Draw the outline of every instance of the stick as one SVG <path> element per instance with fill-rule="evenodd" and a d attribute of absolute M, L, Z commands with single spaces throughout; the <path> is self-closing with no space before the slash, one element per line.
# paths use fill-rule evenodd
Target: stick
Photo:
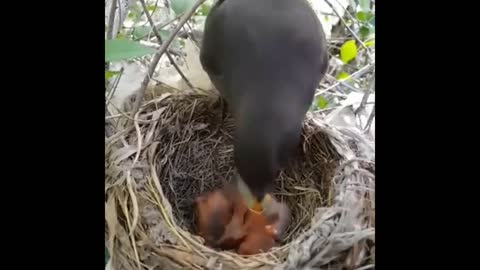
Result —
<path fill-rule="evenodd" d="M 145 77 L 136 95 L 135 101 L 132 112 L 132 119 L 135 115 L 138 110 L 139 110 L 141 102 L 143 99 L 147 85 L 150 80 L 161 57 L 168 47 L 172 42 L 179 31 L 183 26 L 193 15 L 198 7 L 207 0 L 198 0 L 195 5 L 192 6 L 189 12 L 185 13 L 179 23 L 176 27 L 172 32 L 167 40 L 163 43 L 161 48 L 159 50 L 155 55 L 149 68 L 148 73 Z"/>

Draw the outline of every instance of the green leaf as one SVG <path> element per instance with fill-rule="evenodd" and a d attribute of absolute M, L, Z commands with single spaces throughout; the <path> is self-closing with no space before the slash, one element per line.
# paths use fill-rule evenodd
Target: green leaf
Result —
<path fill-rule="evenodd" d="M 343 80 L 348 79 L 350 78 L 350 74 L 347 73 L 343 71 L 339 73 L 336 78 L 339 80 Z"/>
<path fill-rule="evenodd" d="M 186 9 L 188 9 L 194 5 L 195 1 L 196 0 L 172 0 L 171 2 L 171 6 L 176 15 L 178 15 L 182 14 L 188 10 Z"/>
<path fill-rule="evenodd" d="M 374 16 L 371 12 L 367 12 L 361 11 L 359 12 L 357 12 L 357 16 L 358 20 L 362 21 L 363 22 L 367 22 L 371 20 Z"/>
<path fill-rule="evenodd" d="M 359 30 L 361 36 L 363 40 L 367 39 L 370 33 L 370 28 L 366 26 L 361 26 Z"/>
<path fill-rule="evenodd" d="M 357 52 L 357 47 L 355 41 L 356 40 L 348 40 L 341 46 L 340 53 L 340 57 L 342 61 L 346 64 L 347 64 L 351 61 L 356 58 L 358 51 Z"/>
<path fill-rule="evenodd" d="M 156 10 L 157 8 L 157 6 L 155 5 L 149 5 L 148 7 L 147 5 L 147 10 L 150 12 L 152 12 Z"/>
<path fill-rule="evenodd" d="M 367 12 L 370 11 L 370 0 L 359 0 L 360 9 L 363 11 Z"/>
<path fill-rule="evenodd" d="M 163 41 L 165 41 L 170 35 L 170 31 L 168 30 L 160 30 L 159 33 Z"/>
<path fill-rule="evenodd" d="M 151 32 L 152 28 L 153 27 L 145 25 L 143 26 L 139 26 L 134 28 L 132 32 L 133 38 L 139 40 L 137 39 L 141 39 L 145 37 Z"/>
<path fill-rule="evenodd" d="M 138 5 L 134 5 L 133 7 L 129 9 L 128 18 L 134 21 L 135 22 L 137 22 L 141 16 L 143 12 L 143 8 L 142 7 Z"/>
<path fill-rule="evenodd" d="M 116 37 L 115 39 L 118 40 L 126 40 L 126 37 L 124 32 L 119 32 Z"/>
<path fill-rule="evenodd" d="M 105 79 L 107 79 L 107 80 L 115 76 L 120 74 L 120 71 L 105 71 Z"/>
<path fill-rule="evenodd" d="M 105 264 L 106 266 L 110 257 L 109 254 L 107 247 L 105 247 Z"/>
<path fill-rule="evenodd" d="M 205 3 L 203 4 L 202 4 L 200 8 L 200 12 L 199 12 L 200 14 L 205 16 L 210 12 L 211 6 Z"/>
<path fill-rule="evenodd" d="M 361 26 L 359 30 L 360 35 L 362 39 L 362 40 L 366 40 L 372 37 L 372 36 L 375 32 L 375 27 L 373 25 L 369 24 L 364 24 L 366 25 Z"/>
<path fill-rule="evenodd" d="M 375 46 L 375 39 L 365 42 L 365 44 L 368 48 L 369 47 Z"/>
<path fill-rule="evenodd" d="M 133 38 L 136 40 L 142 39 L 146 37 L 150 33 L 153 37 L 154 35 L 153 31 L 152 33 L 152 28 L 151 26 L 143 25 L 145 26 L 141 26 L 135 27 L 132 33 Z M 162 39 L 162 41 L 166 40 L 169 36 L 170 35 L 170 31 L 166 30 L 160 30 L 158 31 Z"/>
<path fill-rule="evenodd" d="M 137 42 L 132 41 L 128 40 L 123 40 L 116 39 L 112 40 L 105 40 L 105 62 L 124 60 L 125 59 L 131 59 L 137 57 L 145 56 L 146 55 L 155 53 L 155 49 L 145 46 Z"/>
<path fill-rule="evenodd" d="M 327 107 L 328 105 L 328 101 L 322 96 L 320 96 L 317 101 L 317 105 L 319 109 L 323 109 Z"/>

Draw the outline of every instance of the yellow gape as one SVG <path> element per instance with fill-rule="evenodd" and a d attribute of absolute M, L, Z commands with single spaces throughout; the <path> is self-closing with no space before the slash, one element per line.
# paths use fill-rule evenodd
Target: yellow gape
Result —
<path fill-rule="evenodd" d="M 244 200 L 246 205 L 249 210 L 258 214 L 260 214 L 266 209 L 269 207 L 272 200 L 272 197 L 268 194 L 267 193 L 261 202 L 257 201 L 251 193 L 249 189 L 241 178 L 238 175 L 237 180 L 237 185 L 239 192 Z"/>

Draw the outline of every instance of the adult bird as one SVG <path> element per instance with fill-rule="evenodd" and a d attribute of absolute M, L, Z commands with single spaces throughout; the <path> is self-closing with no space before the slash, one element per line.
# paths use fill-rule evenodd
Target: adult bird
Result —
<path fill-rule="evenodd" d="M 315 90 L 328 68 L 328 59 L 325 36 L 318 18 L 306 0 L 220 0 L 214 4 L 206 20 L 200 55 L 201 64 L 215 87 L 226 102 L 235 122 L 234 143 L 234 158 L 238 181 L 238 187 L 251 209 L 260 203 L 266 208 L 270 197 L 265 195 L 273 191 L 275 179 L 288 162 L 300 140 L 303 120 L 313 100 Z"/>

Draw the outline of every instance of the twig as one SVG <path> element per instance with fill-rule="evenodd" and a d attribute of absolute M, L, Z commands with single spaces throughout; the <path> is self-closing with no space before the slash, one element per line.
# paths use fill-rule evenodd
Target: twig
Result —
<path fill-rule="evenodd" d="M 333 110 L 340 108 L 343 108 L 355 105 L 355 104 L 359 102 L 355 102 L 345 105 L 340 105 L 326 108 L 318 110 L 315 110 L 312 112 L 317 113 L 322 113 Z M 373 105 L 376 103 L 374 102 L 368 102 L 364 105 Z M 113 116 L 109 117 L 111 118 L 115 117 Z"/>
<path fill-rule="evenodd" d="M 110 119 L 108 118 L 111 114 L 109 110 L 108 105 L 113 97 L 115 93 L 118 86 L 120 80 L 123 74 L 124 68 L 122 67 L 118 76 L 114 81 L 110 91 L 109 90 L 108 94 L 106 98 L 105 115 L 105 121 L 113 127 L 116 127 L 118 122 L 114 119 Z M 106 133 L 109 137 L 111 136 L 110 132 L 108 128 L 106 128 Z"/>
<path fill-rule="evenodd" d="M 159 42 L 153 43 L 149 41 L 141 40 L 138 41 L 143 45 L 154 48 L 156 50 L 160 48 L 161 46 L 161 44 L 157 43 Z M 170 47 L 167 51 L 171 54 L 175 56 L 182 57 L 186 55 L 181 49 L 171 48 Z"/>
<path fill-rule="evenodd" d="M 357 114 L 362 110 L 363 110 L 367 102 L 370 95 L 370 91 L 369 93 L 368 91 L 363 95 L 362 100 L 359 106 L 355 111 L 354 113 Z"/>
<path fill-rule="evenodd" d="M 199 32 L 200 31 L 195 31 L 188 22 L 187 25 L 187 26 L 190 30 L 190 32 L 187 32 L 187 34 L 192 40 L 196 45 L 198 47 L 200 47 L 201 46 L 199 41 L 195 36 L 195 32 Z M 202 34 L 202 40 L 203 38 L 203 32 Z"/>
<path fill-rule="evenodd" d="M 372 112 L 369 117 L 369 118 L 365 127 L 365 131 L 366 133 L 369 132 L 371 125 L 373 121 L 373 119 L 375 116 L 375 104 L 372 111 Z"/>
<path fill-rule="evenodd" d="M 369 68 L 373 68 L 373 64 L 369 64 L 369 65 L 363 67 L 354 73 L 349 76 L 352 78 L 357 77 L 362 75 L 368 71 L 371 69 Z M 336 87 L 341 84 L 347 84 L 343 81 L 338 81 L 338 82 L 323 90 L 319 91 L 315 94 L 315 98 L 316 97 L 323 94 L 323 93 L 327 92 L 332 89 Z"/>
<path fill-rule="evenodd" d="M 363 43 L 363 42 L 356 34 L 348 25 L 343 18 L 333 6 L 329 0 L 325 0 L 326 3 L 331 7 L 334 12 L 342 22 L 345 26 L 355 38 L 366 50 L 368 52 L 370 52 L 369 48 Z M 367 53 L 368 57 L 370 57 L 371 56 Z"/>
<path fill-rule="evenodd" d="M 360 27 L 360 25 L 359 21 L 355 18 L 353 16 L 348 10 L 347 8 L 342 5 L 339 1 L 340 0 L 335 0 L 335 2 L 341 6 L 344 11 L 352 21 L 357 23 L 357 25 L 359 25 Z"/>
<path fill-rule="evenodd" d="M 158 5 L 159 0 L 156 0 L 155 4 L 154 5 L 154 9 L 152 11 L 152 15 L 157 11 Z M 148 10 L 144 8 L 144 12 L 147 16 L 148 19 L 148 12 L 147 12 Z M 149 24 L 149 21 L 148 21 L 143 24 L 144 27 L 148 22 Z M 153 24 L 152 27 L 154 27 Z"/>
<path fill-rule="evenodd" d="M 365 270 L 375 268 L 375 264 L 368 264 L 370 265 L 363 266 L 359 268 L 354 269 L 356 270 Z"/>
<path fill-rule="evenodd" d="M 109 15 L 109 19 L 107 29 L 107 39 L 110 40 L 113 38 L 113 34 L 114 22 L 115 15 L 117 7 L 117 1 L 119 0 L 111 0 L 111 7 Z M 105 62 L 105 71 L 109 71 L 108 70 L 110 66 L 109 62 Z M 107 79 L 105 79 L 105 83 L 107 84 Z"/>
<path fill-rule="evenodd" d="M 369 95 L 372 93 L 373 93 L 373 89 L 375 85 L 375 70 L 374 70 L 372 82 L 370 84 L 369 90 L 367 91 L 362 99 L 362 101 L 359 107 L 355 112 L 355 114 L 357 114 L 362 110 L 364 109 L 366 103 L 367 103 Z"/>
<path fill-rule="evenodd" d="M 159 24 L 151 28 L 157 28 L 155 29 L 159 30 L 169 25 L 181 17 L 181 15 L 179 15 L 174 18 L 170 20 Z M 141 40 L 141 39 L 146 37 L 150 34 L 146 34 L 146 35 L 140 37 L 134 40 Z M 150 23 L 149 21 L 145 23 Z M 152 13 L 153 15 L 153 12 Z M 151 15 L 150 16 L 151 18 Z"/>
<path fill-rule="evenodd" d="M 117 7 L 117 1 L 119 0 L 111 0 L 111 7 L 109 17 L 107 33 L 107 39 L 109 39 L 109 40 L 113 38 L 113 29 L 115 14 Z"/>
<path fill-rule="evenodd" d="M 152 76 L 159 61 L 161 57 L 168 47 L 172 42 L 178 32 L 183 26 L 193 15 L 198 7 L 207 0 L 198 0 L 195 5 L 193 5 L 189 11 L 182 16 L 182 18 L 176 27 L 172 32 L 167 40 L 163 43 L 161 48 L 159 50 L 155 55 L 150 66 L 147 74 L 142 82 L 141 86 L 136 95 L 134 106 L 133 105 L 132 118 L 133 118 L 138 110 L 145 94 L 145 91 L 149 81 Z"/>
<path fill-rule="evenodd" d="M 146 6 L 145 0 L 140 0 L 146 16 L 148 20 L 151 25 L 153 31 L 159 43 L 162 44 L 163 42 L 161 37 L 155 26 L 155 24 L 148 11 L 147 4 Z M 169 60 L 179 74 L 189 87 L 192 89 L 194 88 L 193 86 L 184 74 L 180 69 L 171 55 L 167 50 L 166 54 Z"/>
<path fill-rule="evenodd" d="M 118 86 L 120 80 L 123 74 L 124 70 L 124 68 L 122 67 L 119 72 L 119 74 L 117 78 L 115 80 L 109 93 L 108 94 L 106 102 L 106 105 L 108 105 L 113 97 L 113 96 L 115 93 Z"/>

